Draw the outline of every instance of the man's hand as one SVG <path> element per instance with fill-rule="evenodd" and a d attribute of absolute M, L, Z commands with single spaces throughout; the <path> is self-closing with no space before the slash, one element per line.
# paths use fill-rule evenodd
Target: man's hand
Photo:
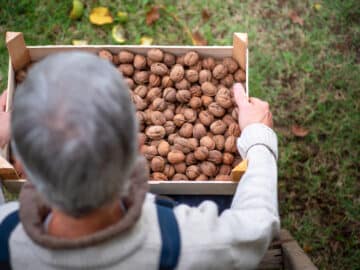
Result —
<path fill-rule="evenodd" d="M 9 112 L 5 112 L 6 107 L 6 103 L 7 91 L 4 91 L 2 95 L 0 97 L 0 148 L 4 147 L 10 140 L 10 114 Z"/>
<path fill-rule="evenodd" d="M 257 98 L 252 97 L 248 98 L 245 93 L 245 91 L 241 83 L 236 83 L 233 87 L 234 94 L 236 102 L 239 108 L 239 113 L 238 120 L 241 131 L 247 126 L 254 123 L 261 123 L 266 125 L 272 128 L 273 126 L 272 114 L 269 108 L 269 104 L 268 103 Z"/>

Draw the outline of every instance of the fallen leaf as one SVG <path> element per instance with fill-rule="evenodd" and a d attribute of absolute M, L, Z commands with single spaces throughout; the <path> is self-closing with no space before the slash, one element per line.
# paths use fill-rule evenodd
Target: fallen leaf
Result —
<path fill-rule="evenodd" d="M 192 41 L 193 45 L 202 46 L 207 45 L 207 41 L 206 40 L 201 34 L 199 31 L 194 31 L 196 32 L 192 32 Z"/>
<path fill-rule="evenodd" d="M 289 14 L 289 18 L 291 19 L 292 23 L 301 25 L 302 27 L 304 23 L 304 20 L 300 17 L 299 16 L 296 12 L 297 11 L 291 11 Z"/>
<path fill-rule="evenodd" d="M 211 14 L 207 9 L 203 9 L 202 12 L 202 18 L 204 22 L 208 21 L 210 19 L 211 15 Z"/>
<path fill-rule="evenodd" d="M 308 130 L 302 127 L 297 125 L 293 125 L 291 128 L 292 133 L 296 136 L 299 137 L 305 137 L 309 132 Z"/>
<path fill-rule="evenodd" d="M 97 7 L 92 9 L 90 14 L 89 19 L 92 24 L 99 25 L 109 24 L 113 22 L 113 19 L 107 7 Z"/>
<path fill-rule="evenodd" d="M 117 14 L 118 19 L 120 23 L 126 23 L 128 20 L 128 13 L 123 11 L 118 11 Z"/>
<path fill-rule="evenodd" d="M 313 248 L 309 245 L 307 244 L 306 243 L 303 247 L 304 252 L 307 253 L 311 252 Z"/>
<path fill-rule="evenodd" d="M 72 40 L 72 44 L 76 46 L 87 45 L 88 45 L 88 41 L 86 40 Z"/>
<path fill-rule="evenodd" d="M 112 29 L 112 36 L 115 41 L 119 43 L 124 43 L 126 41 L 125 32 L 125 31 L 122 25 L 118 24 L 120 25 L 115 25 Z"/>
<path fill-rule="evenodd" d="M 316 11 L 320 11 L 322 7 L 323 6 L 319 3 L 315 3 L 313 6 L 314 10 Z"/>
<path fill-rule="evenodd" d="M 73 0 L 72 10 L 71 11 L 69 17 L 74 20 L 78 19 L 82 17 L 84 11 L 84 7 L 83 3 L 79 0 Z"/>
<path fill-rule="evenodd" d="M 151 25 L 159 19 L 160 17 L 159 9 L 161 9 L 157 6 L 153 6 L 150 11 L 149 10 L 146 14 L 146 23 L 147 25 Z"/>
<path fill-rule="evenodd" d="M 146 45 L 148 46 L 152 44 L 153 40 L 153 38 L 147 36 L 143 36 L 142 38 L 141 36 L 140 43 L 142 45 Z"/>

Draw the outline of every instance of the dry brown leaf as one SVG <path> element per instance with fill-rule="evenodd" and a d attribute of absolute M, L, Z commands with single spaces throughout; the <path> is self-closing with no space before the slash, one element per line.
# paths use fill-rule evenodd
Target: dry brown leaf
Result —
<path fill-rule="evenodd" d="M 160 8 L 157 6 L 153 6 L 150 11 L 149 10 L 146 14 L 146 23 L 147 25 L 151 25 L 160 18 L 160 14 L 159 12 Z"/>
<path fill-rule="evenodd" d="M 299 137 L 305 137 L 309 132 L 310 131 L 298 125 L 293 125 L 291 128 L 292 133 L 296 136 Z"/>
<path fill-rule="evenodd" d="M 208 45 L 207 44 L 207 40 L 203 37 L 199 31 L 196 31 L 192 32 L 192 39 L 193 45 L 202 46 Z"/>
<path fill-rule="evenodd" d="M 204 22 L 208 21 L 210 19 L 211 15 L 211 14 L 207 9 L 203 9 L 202 12 L 202 18 Z"/>
<path fill-rule="evenodd" d="M 311 246 L 307 244 L 306 243 L 303 247 L 304 252 L 306 253 L 310 253 L 312 250 L 313 249 L 312 246 Z"/>
<path fill-rule="evenodd" d="M 291 19 L 292 23 L 301 25 L 302 27 L 304 24 L 304 20 L 300 17 L 299 16 L 296 11 L 291 11 L 289 14 L 289 18 Z"/>

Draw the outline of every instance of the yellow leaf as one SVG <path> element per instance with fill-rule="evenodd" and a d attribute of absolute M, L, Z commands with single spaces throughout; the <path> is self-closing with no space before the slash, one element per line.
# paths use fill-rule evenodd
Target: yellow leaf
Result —
<path fill-rule="evenodd" d="M 88 43 L 88 41 L 86 40 L 72 40 L 72 44 L 76 46 L 87 45 Z"/>
<path fill-rule="evenodd" d="M 119 18 L 119 22 L 122 23 L 126 23 L 128 19 L 128 14 L 127 12 L 119 11 L 117 13 L 117 17 Z"/>
<path fill-rule="evenodd" d="M 313 6 L 316 11 L 320 11 L 322 7 L 323 6 L 319 3 L 315 3 Z"/>
<path fill-rule="evenodd" d="M 107 7 L 97 7 L 92 9 L 90 14 L 89 19 L 92 24 L 99 25 L 109 24 L 113 22 L 113 19 Z"/>
<path fill-rule="evenodd" d="M 79 0 L 73 0 L 73 4 L 72 9 L 70 13 L 69 17 L 74 20 L 79 19 L 81 17 L 82 17 L 84 11 L 84 7 L 83 3 Z"/>
<path fill-rule="evenodd" d="M 141 45 L 145 45 L 148 46 L 152 44 L 153 40 L 153 38 L 147 36 L 143 36 L 142 38 L 141 36 L 140 43 Z"/>
<path fill-rule="evenodd" d="M 245 159 L 232 170 L 231 175 L 233 181 L 239 181 L 241 177 L 245 172 L 246 171 L 248 166 L 248 162 L 247 159 Z"/>
<path fill-rule="evenodd" d="M 122 26 L 123 25 L 115 25 L 112 29 L 112 36 L 115 41 L 119 43 L 124 43 L 126 40 L 125 36 L 125 32 Z"/>

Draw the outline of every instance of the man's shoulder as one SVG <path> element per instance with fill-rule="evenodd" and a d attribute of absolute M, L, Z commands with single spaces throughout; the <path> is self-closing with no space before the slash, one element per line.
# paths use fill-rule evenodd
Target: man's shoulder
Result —
<path fill-rule="evenodd" d="M 0 205 L 0 225 L 6 217 L 11 213 L 19 209 L 19 202 L 17 201 L 13 201 L 11 202 L 10 202 L 3 204 Z"/>

